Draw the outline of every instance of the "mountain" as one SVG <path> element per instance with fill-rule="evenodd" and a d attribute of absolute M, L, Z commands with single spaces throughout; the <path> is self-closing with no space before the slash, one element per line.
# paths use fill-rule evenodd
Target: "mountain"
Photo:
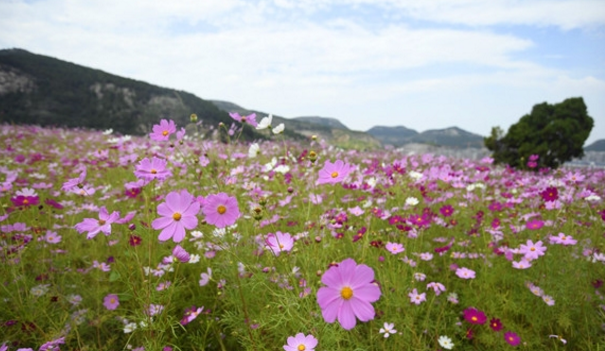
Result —
<path fill-rule="evenodd" d="M 343 124 L 337 119 L 333 118 L 322 117 L 316 116 L 303 116 L 301 117 L 295 117 L 292 119 L 305 122 L 321 125 L 331 128 L 341 129 L 346 130 L 350 129 Z"/>
<path fill-rule="evenodd" d="M 450 128 L 428 130 L 414 136 L 409 139 L 411 142 L 428 144 L 444 146 L 456 148 L 482 148 L 484 145 L 483 136 L 468 132 L 457 127 L 448 127 Z"/>
<path fill-rule="evenodd" d="M 379 140 L 384 144 L 388 144 L 396 146 L 400 146 L 406 144 L 410 142 L 410 138 L 418 135 L 417 131 L 401 126 L 390 127 L 384 126 L 374 126 L 366 132 L 373 136 Z"/>
<path fill-rule="evenodd" d="M 592 143 L 588 146 L 584 148 L 584 151 L 605 151 L 605 139 L 601 139 Z"/>
<path fill-rule="evenodd" d="M 0 122 L 22 124 L 37 124 L 43 126 L 81 127 L 102 130 L 111 128 L 115 131 L 124 134 L 142 135 L 149 132 L 153 124 L 158 123 L 161 118 L 172 118 L 179 126 L 185 126 L 190 122 L 189 118 L 192 113 L 196 113 L 203 122 L 202 126 L 216 125 L 220 122 L 231 123 L 233 119 L 213 104 L 187 92 L 155 86 L 147 83 L 117 76 L 101 71 L 19 49 L 0 50 Z M 248 139 L 258 137 L 258 133 L 247 127 L 243 133 Z"/>
<path fill-rule="evenodd" d="M 381 146 L 381 142 L 371 135 L 365 132 L 350 130 L 336 119 L 323 117 L 308 117 L 286 118 L 273 114 L 273 126 L 283 123 L 285 127 L 285 135 L 290 137 L 297 138 L 303 137 L 307 139 L 313 136 L 323 139 L 336 146 L 349 149 L 373 149 Z M 257 113 L 257 121 L 270 114 L 268 113 L 244 108 L 231 102 L 219 100 L 209 100 L 213 103 L 220 109 L 226 112 L 236 112 L 240 114 L 246 114 Z"/>
<path fill-rule="evenodd" d="M 401 126 L 392 127 L 379 126 L 369 129 L 368 133 L 379 139 L 382 143 L 397 146 L 401 146 L 412 143 L 451 147 L 456 148 L 483 148 L 483 136 L 471 133 L 457 127 L 453 127 L 442 129 L 437 129 L 429 130 L 419 133 L 417 131 Z"/>

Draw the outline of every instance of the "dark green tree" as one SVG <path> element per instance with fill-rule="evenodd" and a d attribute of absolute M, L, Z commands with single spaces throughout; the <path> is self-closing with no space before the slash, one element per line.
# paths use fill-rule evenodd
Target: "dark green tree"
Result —
<path fill-rule="evenodd" d="M 516 168 L 525 168 L 530 155 L 538 155 L 537 165 L 534 169 L 545 167 L 556 168 L 574 158 L 580 158 L 584 156 L 583 146 L 594 125 L 594 119 L 588 115 L 586 105 L 581 97 L 567 99 L 563 102 L 552 105 L 545 102 L 534 106 L 530 114 L 526 114 L 515 124 L 511 125 L 505 136 L 500 127 L 493 127 L 489 137 L 484 138 L 484 144 L 490 150 L 496 163 L 507 164 Z"/>

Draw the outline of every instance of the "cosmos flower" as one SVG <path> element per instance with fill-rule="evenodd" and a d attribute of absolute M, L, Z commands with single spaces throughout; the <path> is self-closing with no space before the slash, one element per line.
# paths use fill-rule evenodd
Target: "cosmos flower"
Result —
<path fill-rule="evenodd" d="M 103 304 L 107 310 L 115 310 L 119 305 L 119 299 L 117 295 L 115 294 L 107 294 L 109 295 L 105 296 Z"/>
<path fill-rule="evenodd" d="M 391 335 L 396 333 L 398 331 L 394 329 L 394 323 L 389 323 L 385 322 L 383 326 L 383 328 L 380 328 L 379 333 L 384 334 L 383 336 L 386 338 L 387 338 Z"/>
<path fill-rule="evenodd" d="M 287 252 L 291 250 L 294 244 L 294 240 L 289 233 L 283 233 L 278 230 L 275 234 L 269 233 L 265 241 L 266 245 L 265 247 L 272 252 L 275 256 L 279 256 L 279 254 L 283 251 Z"/>
<path fill-rule="evenodd" d="M 462 268 L 457 268 L 455 274 L 459 277 L 463 279 L 474 279 L 475 277 L 475 271 L 469 269 L 464 267 L 460 267 Z"/>
<path fill-rule="evenodd" d="M 515 333 L 510 331 L 506 331 L 508 332 L 504 333 L 504 338 L 506 342 L 512 346 L 516 346 L 519 345 L 520 341 L 521 341 L 519 336 Z"/>
<path fill-rule="evenodd" d="M 344 260 L 336 266 L 330 267 L 323 275 L 320 281 L 327 286 L 319 288 L 317 295 L 317 300 L 322 312 L 322 316 L 327 323 L 333 323 L 337 318 L 342 327 L 347 330 L 354 328 L 356 324 L 356 318 L 364 322 L 374 319 L 375 311 L 371 303 L 377 301 L 381 295 L 380 287 L 373 283 L 374 279 L 374 271 L 369 267 L 363 264 L 358 265 L 353 259 L 349 258 Z"/>
<path fill-rule="evenodd" d="M 198 224 L 198 220 L 196 216 L 199 211 L 200 206 L 199 202 L 195 201 L 194 197 L 185 190 L 181 190 L 181 192 L 170 192 L 166 197 L 165 202 L 158 205 L 157 212 L 161 217 L 155 219 L 152 223 L 152 228 L 156 230 L 162 230 L 158 238 L 161 241 L 166 241 L 171 238 L 177 243 L 183 240 L 186 234 L 185 229 L 194 229 Z"/>
<path fill-rule="evenodd" d="M 394 243 L 388 242 L 385 247 L 389 252 L 393 254 L 397 254 L 405 251 L 405 249 L 402 244 L 398 243 Z"/>
<path fill-rule="evenodd" d="M 422 302 L 426 301 L 426 293 L 421 293 L 420 295 L 415 287 L 408 295 L 410 299 L 410 302 L 416 304 L 416 305 L 420 305 Z"/>
<path fill-rule="evenodd" d="M 317 185 L 329 183 L 334 184 L 342 182 L 353 170 L 355 167 L 339 159 L 332 163 L 327 159 L 323 168 L 319 172 L 319 177 L 316 183 Z"/>
<path fill-rule="evenodd" d="M 445 349 L 449 350 L 453 348 L 454 345 L 451 339 L 452 338 L 450 338 L 446 336 L 440 336 L 438 340 L 439 345 Z"/>
<path fill-rule="evenodd" d="M 256 129 L 259 130 L 263 130 L 269 128 L 271 128 L 272 120 L 272 114 L 262 118 L 260 122 L 257 124 Z"/>
<path fill-rule="evenodd" d="M 297 333 L 294 337 L 290 336 L 287 340 L 287 345 L 284 345 L 283 348 L 286 351 L 314 351 L 319 341 L 312 335 L 305 335 L 302 333 Z"/>
<path fill-rule="evenodd" d="M 500 320 L 501 319 L 493 318 L 490 321 L 490 328 L 494 331 L 500 331 L 503 327 L 503 325 Z"/>
<path fill-rule="evenodd" d="M 86 218 L 81 222 L 75 225 L 74 227 L 79 233 L 88 232 L 87 239 L 93 239 L 99 232 L 103 232 L 107 236 L 111 234 L 111 224 L 115 222 L 120 217 L 120 213 L 116 211 L 112 212 L 110 216 L 107 210 L 104 206 L 99 209 L 99 219 Z"/>
<path fill-rule="evenodd" d="M 520 245 L 519 252 L 520 254 L 524 254 L 524 258 L 529 261 L 536 259 L 539 257 L 544 255 L 544 252 L 548 249 L 543 245 L 542 241 L 539 241 L 534 244 L 532 240 L 527 240 L 526 245 Z"/>
<path fill-rule="evenodd" d="M 152 131 L 149 135 L 152 140 L 161 141 L 169 141 L 170 135 L 176 132 L 176 125 L 174 121 L 170 120 L 162 119 L 159 124 L 157 124 L 152 127 Z"/>
<path fill-rule="evenodd" d="M 463 314 L 466 321 L 472 324 L 485 324 L 487 320 L 485 313 L 474 308 L 468 308 L 463 311 Z"/>
<path fill-rule="evenodd" d="M 235 224 L 241 215 L 238 207 L 238 203 L 236 197 L 229 196 L 223 192 L 215 195 L 208 195 L 205 200 L 202 210 L 205 216 L 205 219 L 207 223 L 214 225 L 219 228 L 223 228 Z"/>
<path fill-rule="evenodd" d="M 154 156 L 150 161 L 149 158 L 145 158 L 139 162 L 135 169 L 134 175 L 138 178 L 143 179 L 149 181 L 156 179 L 160 180 L 164 180 L 172 175 L 171 171 L 167 167 L 167 161 L 163 159 L 158 158 Z"/>
<path fill-rule="evenodd" d="M 247 123 L 248 124 L 256 128 L 258 124 L 256 120 L 256 115 L 257 114 L 253 113 L 247 116 L 243 115 L 239 115 L 241 114 L 234 112 L 229 113 L 229 115 L 235 120 L 243 124 Z"/>

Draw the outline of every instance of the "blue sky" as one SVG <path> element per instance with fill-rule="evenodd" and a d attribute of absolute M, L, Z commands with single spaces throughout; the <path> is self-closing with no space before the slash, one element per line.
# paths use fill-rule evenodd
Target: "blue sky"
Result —
<path fill-rule="evenodd" d="M 0 2 L 0 48 L 16 47 L 158 85 L 187 91 L 205 99 L 227 100 L 245 107 L 289 117 L 316 115 L 337 118 L 351 129 L 366 130 L 376 125 L 391 126 L 401 125 L 420 131 L 457 126 L 474 133 L 488 135 L 493 125 L 506 129 L 539 102 L 557 103 L 569 97 L 583 96 L 595 124 L 587 143 L 605 138 L 605 0 L 522 1 L 506 0 L 253 0 L 174 0 L 167 2 L 136 0 L 5 0 Z"/>

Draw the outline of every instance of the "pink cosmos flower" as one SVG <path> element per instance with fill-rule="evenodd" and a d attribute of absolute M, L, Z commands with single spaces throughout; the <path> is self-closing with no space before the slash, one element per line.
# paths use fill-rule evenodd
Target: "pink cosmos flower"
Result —
<path fill-rule="evenodd" d="M 283 348 L 286 351 L 302 351 L 300 350 L 309 351 L 314 351 L 319 341 L 312 335 L 304 335 L 303 333 L 299 333 L 292 337 L 288 337 L 287 341 L 287 345 L 284 345 Z"/>
<path fill-rule="evenodd" d="M 408 295 L 410 299 L 410 302 L 416 304 L 416 305 L 420 305 L 423 301 L 426 301 L 426 293 L 419 294 L 416 288 L 414 288 Z"/>
<path fill-rule="evenodd" d="M 564 233 L 559 233 L 556 237 L 551 235 L 549 238 L 551 244 L 560 244 L 565 246 L 574 245 L 577 243 L 577 240 L 573 239 L 573 237 L 569 235 L 565 235 Z"/>
<path fill-rule="evenodd" d="M 215 195 L 209 195 L 205 198 L 205 202 L 202 208 L 207 223 L 212 224 L 219 228 L 223 228 L 235 224 L 237 220 L 241 215 L 238 207 L 238 203 L 236 197 L 231 197 L 224 193 L 220 193 Z"/>
<path fill-rule="evenodd" d="M 385 247 L 389 252 L 393 254 L 397 254 L 405 251 L 405 250 L 402 244 L 398 243 L 394 243 L 388 242 Z"/>
<path fill-rule="evenodd" d="M 369 267 L 363 264 L 358 265 L 353 259 L 349 258 L 344 260 L 337 266 L 330 267 L 323 275 L 320 281 L 327 286 L 319 288 L 317 295 L 317 300 L 319 305 L 322 310 L 322 316 L 327 323 L 333 323 L 337 318 L 342 327 L 347 330 L 354 328 L 356 324 L 356 318 L 365 322 L 373 319 L 375 315 L 375 311 L 371 303 L 377 301 L 381 295 L 380 287 L 372 283 L 374 280 L 374 271 Z"/>
<path fill-rule="evenodd" d="M 342 182 L 354 169 L 355 167 L 341 160 L 336 160 L 333 164 L 327 159 L 323 168 L 319 172 L 319 177 L 316 183 L 317 185 L 322 184 L 329 183 L 333 184 Z"/>
<path fill-rule="evenodd" d="M 157 230 L 162 229 L 158 239 L 161 241 L 165 241 L 171 238 L 177 243 L 183 240 L 186 234 L 185 229 L 193 229 L 198 225 L 198 220 L 196 216 L 200 208 L 200 204 L 193 199 L 195 198 L 184 189 L 179 193 L 173 191 L 166 196 L 166 201 L 157 206 L 157 213 L 162 217 L 155 219 L 152 223 L 152 228 Z"/>
<path fill-rule="evenodd" d="M 287 252 L 291 250 L 294 244 L 294 240 L 292 236 L 288 233 L 283 233 L 278 230 L 275 234 L 269 233 L 265 241 L 267 245 L 265 247 L 271 251 L 275 256 L 279 256 L 279 254 L 283 251 Z"/>
<path fill-rule="evenodd" d="M 201 279 L 199 280 L 199 284 L 200 286 L 204 286 L 208 284 L 208 283 L 212 277 L 212 271 L 210 267 L 207 268 L 207 273 L 201 273 Z"/>
<path fill-rule="evenodd" d="M 87 239 L 93 239 L 99 232 L 103 232 L 107 236 L 111 234 L 111 224 L 115 222 L 120 216 L 120 213 L 117 211 L 112 212 L 110 216 L 107 210 L 104 206 L 99 209 L 99 219 L 86 218 L 81 222 L 75 225 L 74 229 L 75 228 L 79 233 L 88 232 Z"/>
<path fill-rule="evenodd" d="M 463 279 L 474 279 L 475 277 L 475 272 L 465 267 L 460 267 L 462 268 L 457 268 L 455 273 L 456 273 L 457 276 Z"/>
<path fill-rule="evenodd" d="M 204 307 L 202 307 L 196 308 L 196 306 L 192 306 L 192 307 L 186 309 L 183 317 L 180 322 L 181 325 L 185 325 L 190 323 L 192 321 L 197 318 L 198 315 L 203 311 Z"/>
<path fill-rule="evenodd" d="M 119 305 L 119 300 L 117 295 L 115 294 L 110 294 L 106 296 L 105 296 L 103 305 L 104 305 L 106 309 L 111 310 L 115 310 Z"/>
<path fill-rule="evenodd" d="M 520 269 L 526 269 L 531 267 L 532 265 L 530 261 L 524 258 L 519 261 L 513 261 L 512 264 L 513 268 Z"/>
<path fill-rule="evenodd" d="M 58 235 L 57 236 L 57 232 L 53 232 L 49 230 L 47 230 L 45 237 L 44 235 L 44 240 L 49 243 L 54 244 L 61 242 L 62 236 Z"/>
<path fill-rule="evenodd" d="M 519 345 L 520 341 L 521 341 L 519 336 L 515 333 L 510 331 L 506 331 L 508 332 L 504 333 L 504 337 L 507 343 L 508 343 L 512 346 L 516 346 Z"/>
<path fill-rule="evenodd" d="M 150 161 L 149 158 L 142 159 L 135 168 L 134 175 L 138 178 L 150 181 L 154 179 L 164 180 L 172 175 L 171 171 L 166 168 L 167 164 L 166 160 L 158 158 L 154 156 Z"/>
<path fill-rule="evenodd" d="M 466 321 L 472 324 L 484 324 L 487 320 L 485 313 L 474 308 L 468 308 L 463 311 L 463 314 Z"/>
<path fill-rule="evenodd" d="M 531 220 L 526 223 L 527 230 L 528 229 L 533 230 L 537 230 L 543 227 L 544 223 L 543 221 L 539 220 Z"/>
<path fill-rule="evenodd" d="M 427 285 L 427 289 L 430 288 L 432 288 L 437 296 L 446 291 L 446 289 L 444 285 L 440 283 L 436 282 L 432 282 L 428 284 Z"/>
<path fill-rule="evenodd" d="M 73 188 L 78 186 L 82 186 L 86 177 L 87 173 L 86 169 L 84 169 L 77 178 L 72 178 L 65 182 L 62 186 L 61 190 L 68 191 L 72 190 Z"/>
<path fill-rule="evenodd" d="M 162 119 L 159 124 L 154 125 L 152 129 L 153 131 L 149 135 L 152 140 L 161 141 L 168 141 L 171 134 L 176 133 L 176 125 L 174 121 L 170 120 Z"/>
<path fill-rule="evenodd" d="M 256 115 L 257 114 L 253 113 L 247 116 L 241 115 L 238 114 L 240 113 L 232 112 L 228 114 L 235 120 L 243 124 L 247 123 L 256 128 L 258 126 L 258 122 L 256 120 Z"/>
<path fill-rule="evenodd" d="M 172 252 L 172 256 L 178 260 L 179 261 L 183 263 L 189 262 L 190 258 L 190 254 L 183 248 L 179 245 L 176 245 Z"/>
<path fill-rule="evenodd" d="M 539 241 L 534 244 L 532 240 L 527 240 L 526 245 L 520 245 L 519 252 L 520 254 L 524 254 L 524 258 L 529 261 L 536 259 L 539 257 L 544 255 L 544 252 L 548 249 L 543 245 L 542 241 Z"/>

